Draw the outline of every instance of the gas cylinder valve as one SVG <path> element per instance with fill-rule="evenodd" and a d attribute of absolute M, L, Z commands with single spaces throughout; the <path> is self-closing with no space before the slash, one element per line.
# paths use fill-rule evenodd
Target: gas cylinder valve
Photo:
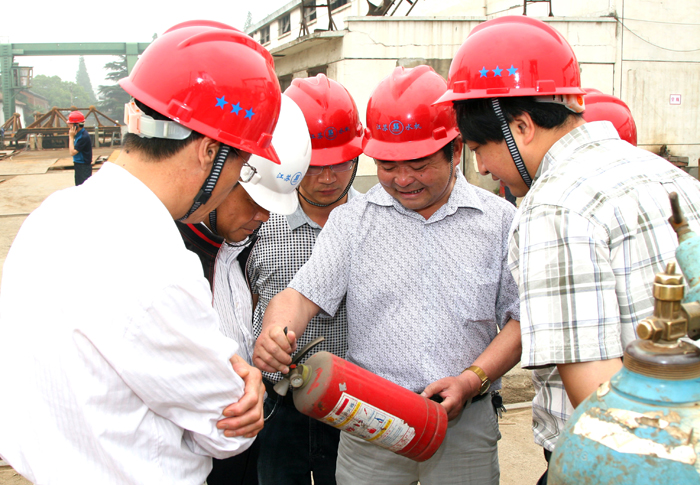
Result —
<path fill-rule="evenodd" d="M 652 316 L 641 321 L 637 327 L 637 333 L 640 339 L 656 342 L 660 341 L 673 342 L 686 335 L 688 320 L 687 316 L 681 305 L 684 294 L 683 276 L 676 273 L 676 262 L 669 262 L 665 272 L 657 274 L 654 281 L 653 292 L 655 303 Z"/>

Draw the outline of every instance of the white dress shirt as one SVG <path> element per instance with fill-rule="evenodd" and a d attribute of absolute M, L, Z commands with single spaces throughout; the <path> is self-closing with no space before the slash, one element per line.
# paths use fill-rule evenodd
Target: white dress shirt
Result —
<path fill-rule="evenodd" d="M 214 296 L 214 307 L 220 319 L 220 331 L 227 337 L 239 343 L 239 355 L 252 365 L 252 355 L 255 343 L 252 324 L 252 297 L 239 263 L 237 257 L 247 246 L 249 239 L 247 238 L 239 243 L 222 243 L 216 258 L 215 269 Z"/>
<path fill-rule="evenodd" d="M 168 210 L 147 187 L 121 167 L 108 163 L 83 185 L 55 193 L 27 218 L 16 238 L 5 263 L 0 298 L 0 361 L 6 393 L 0 400 L 0 455 L 25 477 L 37 484 L 109 483 L 130 484 L 202 484 L 211 468 L 211 456 L 223 458 L 242 452 L 253 440 L 227 437 L 215 427 L 225 407 L 243 396 L 243 382 L 234 372 L 228 359 L 238 350 L 236 342 L 221 335 L 208 284 L 196 255 L 186 250 Z"/>

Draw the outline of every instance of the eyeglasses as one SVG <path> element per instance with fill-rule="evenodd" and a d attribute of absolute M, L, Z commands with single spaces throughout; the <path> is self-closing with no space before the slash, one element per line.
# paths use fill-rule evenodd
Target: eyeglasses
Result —
<path fill-rule="evenodd" d="M 329 168 L 332 172 L 337 173 L 347 172 L 352 169 L 354 164 L 359 159 L 355 158 L 346 162 L 334 165 L 320 166 L 310 166 L 305 174 L 314 176 L 322 174 L 324 168 Z"/>
<path fill-rule="evenodd" d="M 257 172 L 256 168 L 248 164 L 248 162 L 245 162 L 241 169 L 239 177 L 239 182 L 243 183 L 247 183 L 251 181 Z"/>

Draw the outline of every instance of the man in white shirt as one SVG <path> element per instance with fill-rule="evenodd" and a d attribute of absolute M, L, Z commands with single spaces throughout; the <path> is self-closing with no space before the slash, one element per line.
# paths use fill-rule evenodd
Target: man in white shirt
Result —
<path fill-rule="evenodd" d="M 4 384 L 17 398 L 0 400 L 0 455 L 20 473 L 36 484 L 86 483 L 155 484 L 202 484 L 211 468 L 211 456 L 225 458 L 245 450 L 262 426 L 262 389 L 260 373 L 237 356 L 238 343 L 221 335 L 210 291 L 197 258 L 185 249 L 172 219 L 197 223 L 223 200 L 239 180 L 250 180 L 256 173 L 246 162 L 252 152 L 279 163 L 270 141 L 281 103 L 271 55 L 247 36 L 223 24 L 197 20 L 174 27 L 150 45 L 121 86 L 137 99 L 127 106 L 125 146 L 115 163 L 108 163 L 83 185 L 52 194 L 23 224 L 6 259 L 0 295 L 0 339 L 7 344 L 0 356 Z M 63 257 L 77 246 L 89 247 L 85 261 Z"/>

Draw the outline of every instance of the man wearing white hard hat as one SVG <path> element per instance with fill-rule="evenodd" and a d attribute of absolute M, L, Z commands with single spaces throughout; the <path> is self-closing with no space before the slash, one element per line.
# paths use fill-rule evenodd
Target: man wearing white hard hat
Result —
<path fill-rule="evenodd" d="M 293 214 L 298 204 L 294 186 L 305 176 L 311 157 L 311 144 L 305 120 L 300 108 L 288 97 L 282 94 L 282 105 L 279 120 L 274 131 L 272 143 L 280 157 L 281 165 L 276 165 L 263 158 L 253 155 L 248 163 L 256 169 L 256 175 L 247 183 L 240 182 L 219 207 L 210 213 L 207 222 L 196 224 L 176 223 L 187 248 L 199 256 L 206 276 L 212 288 L 214 307 L 219 316 L 221 333 L 239 343 L 238 354 L 251 364 L 255 340 L 252 327 L 253 301 L 243 271 L 251 247 L 257 239 L 257 233 L 262 223 L 268 220 L 270 211 L 283 214 Z M 224 460 L 214 459 L 213 468 L 207 479 L 208 485 L 257 485 L 257 459 L 259 447 L 259 439 L 245 452 Z"/>

